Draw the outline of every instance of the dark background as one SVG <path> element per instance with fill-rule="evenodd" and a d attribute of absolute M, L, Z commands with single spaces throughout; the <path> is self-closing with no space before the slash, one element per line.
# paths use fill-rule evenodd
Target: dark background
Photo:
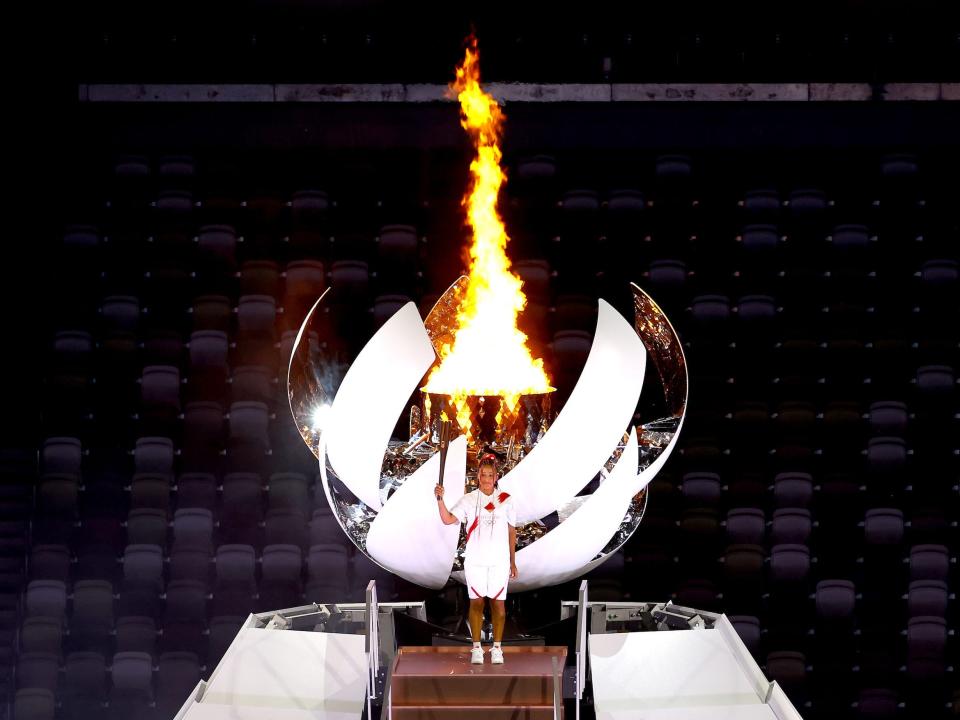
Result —
<path fill-rule="evenodd" d="M 842 3 L 634 6 L 598 2 L 582 7 L 490 5 L 479 11 L 372 3 L 290 3 L 34 6 L 12 10 L 7 35 L 4 279 L 4 357 L 8 380 L 3 444 L 3 707 L 10 717 L 55 698 L 57 717 L 170 717 L 198 676 L 211 672 L 237 619 L 252 610 L 352 597 L 375 575 L 384 596 L 423 597 L 424 592 L 377 572 L 328 521 L 312 458 L 294 434 L 284 402 L 283 334 L 297 328 L 305 300 L 280 278 L 273 287 L 279 312 L 272 329 L 243 327 L 243 312 L 212 320 L 196 310 L 197 298 L 218 294 L 236 309 L 252 283 L 248 262 L 317 260 L 343 301 L 333 315 L 331 344 L 348 359 L 403 295 L 425 307 L 459 274 L 463 230 L 459 207 L 471 151 L 451 103 L 80 103 L 78 86 L 89 83 L 447 83 L 472 24 L 479 35 L 483 78 L 488 81 L 570 83 L 857 82 L 871 85 L 871 100 L 851 102 L 507 103 L 504 151 L 509 180 L 502 199 L 514 259 L 533 296 L 525 324 L 565 395 L 573 384 L 589 343 L 596 296 L 626 307 L 625 282 L 635 280 L 663 305 L 684 341 L 692 377 L 690 411 L 680 448 L 651 488 L 647 518 L 625 549 L 590 578 L 595 599 L 672 600 L 732 615 L 760 665 L 783 684 L 805 717 L 945 717 L 956 712 L 956 573 L 958 502 L 957 388 L 958 103 L 889 100 L 888 84 L 958 82 L 958 25 L 950 3 Z M 217 523 L 203 552 L 231 545 L 301 544 L 303 575 L 294 584 L 265 580 L 261 562 L 246 585 L 225 581 L 210 563 L 200 586 L 181 583 L 176 511 L 205 505 Z M 205 322 L 222 322 L 231 342 L 226 367 L 207 375 L 195 366 L 186 343 Z M 521 628 L 554 620 L 559 598 L 574 598 L 574 585 L 518 596 L 511 612 Z M 150 655 L 149 695 L 119 690 L 116 653 L 133 649 Z M 145 472 L 132 452 L 139 437 L 169 437 L 178 451 L 170 472 Z M 233 402 L 262 399 L 270 415 L 264 440 L 244 436 L 225 416 Z M 130 543 L 161 546 L 161 585 L 140 582 L 121 561 Z M 182 384 L 174 404 L 143 396 L 143 367 L 177 367 Z M 190 402 L 220 402 L 224 423 L 201 448 L 187 427 Z M 78 606 L 77 583 L 109 581 L 111 604 L 93 623 Z M 456 589 L 428 596 L 433 620 L 455 628 L 464 598 Z M 215 251 L 194 240 L 210 225 L 230 225 L 244 241 Z M 84 452 L 77 467 L 61 449 L 40 453 L 50 437 L 77 438 Z M 326 192 L 327 210 L 310 216 L 294 209 L 303 190 Z M 190 495 L 181 479 L 191 472 L 209 473 L 214 495 Z M 89 332 L 90 350 L 72 354 L 56 343 L 65 331 Z M 237 367 L 264 367 L 268 392 L 237 380 Z M 118 321 L 104 299 L 136 298 L 137 316 Z M 384 226 L 400 224 L 399 259 L 384 248 Z M 341 273 L 343 261 L 367 262 L 366 281 Z M 188 210 L 163 209 L 171 190 L 188 200 Z"/>

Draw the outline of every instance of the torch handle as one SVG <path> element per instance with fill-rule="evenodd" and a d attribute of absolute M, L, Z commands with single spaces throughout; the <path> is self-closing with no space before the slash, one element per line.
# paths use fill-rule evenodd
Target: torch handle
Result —
<path fill-rule="evenodd" d="M 439 484 L 442 488 L 444 482 L 445 464 L 449 443 L 450 428 L 451 424 L 449 420 L 440 420 L 440 450 L 439 448 L 440 455 Z"/>

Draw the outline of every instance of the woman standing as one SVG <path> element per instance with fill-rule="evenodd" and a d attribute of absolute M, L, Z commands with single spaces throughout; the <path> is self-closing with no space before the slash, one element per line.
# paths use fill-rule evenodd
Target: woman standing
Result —
<path fill-rule="evenodd" d="M 486 597 L 490 599 L 494 641 L 491 657 L 491 663 L 500 664 L 504 662 L 501 644 L 505 620 L 505 602 L 508 580 L 519 576 L 515 562 L 516 518 L 514 502 L 507 492 L 498 492 L 496 458 L 489 453 L 480 459 L 478 470 L 478 489 L 464 495 L 448 510 L 443 500 L 444 488 L 439 484 L 434 488 L 441 520 L 446 524 L 462 523 L 468 525 L 464 568 L 470 601 L 469 622 L 473 639 L 471 663 L 483 664 L 483 652 L 480 642 L 480 633 Z"/>

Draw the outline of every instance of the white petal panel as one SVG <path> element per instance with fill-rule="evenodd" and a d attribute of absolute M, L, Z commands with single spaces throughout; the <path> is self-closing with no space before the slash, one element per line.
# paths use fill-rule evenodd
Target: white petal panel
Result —
<path fill-rule="evenodd" d="M 543 517 L 574 497 L 596 474 L 610 456 L 623 432 L 630 425 L 641 391 L 646 363 L 646 349 L 634 329 L 610 304 L 600 298 L 597 328 L 589 355 L 577 384 L 556 420 L 530 453 L 499 481 L 501 486 L 515 498 L 518 522 L 523 523 Z"/>
<path fill-rule="evenodd" d="M 327 453 L 332 466 L 340 479 L 358 499 L 373 509 L 380 510 L 379 489 L 383 454 L 399 416 L 404 410 L 411 393 L 435 359 L 435 353 L 415 305 L 411 301 L 394 314 L 368 342 L 351 366 L 336 393 L 324 437 Z"/>
<path fill-rule="evenodd" d="M 638 446 L 635 431 L 631 433 L 623 452 L 607 479 L 601 483 L 596 491 L 566 520 L 536 541 L 517 552 L 518 578 L 510 582 L 510 591 L 518 591 L 561 582 L 560 578 L 583 567 L 605 547 L 620 525 L 632 497 L 638 492 L 637 485 Z"/>
<path fill-rule="evenodd" d="M 631 479 L 627 475 L 627 467 L 637 468 L 636 432 L 631 432 L 630 442 L 608 478 L 589 499 L 566 520 L 534 543 L 516 553 L 519 577 L 510 583 L 510 591 L 520 591 L 544 586 L 561 584 L 585 574 L 602 564 L 613 552 L 594 560 L 590 560 L 606 546 L 624 517 L 632 497 L 648 485 L 659 472 L 670 456 L 679 438 L 684 420 L 682 416 L 677 430 L 670 442 L 653 463 Z M 596 548 L 592 555 L 587 555 L 587 550 Z M 628 456 L 632 452 L 632 461 Z M 622 467 L 624 472 L 618 475 Z"/>
<path fill-rule="evenodd" d="M 392 495 L 371 524 L 366 543 L 367 551 L 371 558 L 390 571 L 416 584 L 435 589 L 443 587 L 450 575 L 460 534 L 460 524 L 444 525 L 441 520 L 433 491 L 439 475 L 440 457 L 437 452 L 410 476 Z M 446 459 L 444 486 L 446 506 L 451 507 L 464 493 L 467 447 L 465 435 L 451 441 Z"/>

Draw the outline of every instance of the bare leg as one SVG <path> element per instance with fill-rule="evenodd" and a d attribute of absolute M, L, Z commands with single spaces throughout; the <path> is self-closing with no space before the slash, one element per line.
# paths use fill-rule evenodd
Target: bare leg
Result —
<path fill-rule="evenodd" d="M 473 642 L 480 642 L 484 607 L 484 598 L 478 598 L 476 599 L 470 599 L 469 615 L 468 615 L 472 636 Z"/>
<path fill-rule="evenodd" d="M 493 625 L 493 636 L 494 642 L 501 642 L 505 623 L 505 600 L 491 600 L 491 610 Z"/>

